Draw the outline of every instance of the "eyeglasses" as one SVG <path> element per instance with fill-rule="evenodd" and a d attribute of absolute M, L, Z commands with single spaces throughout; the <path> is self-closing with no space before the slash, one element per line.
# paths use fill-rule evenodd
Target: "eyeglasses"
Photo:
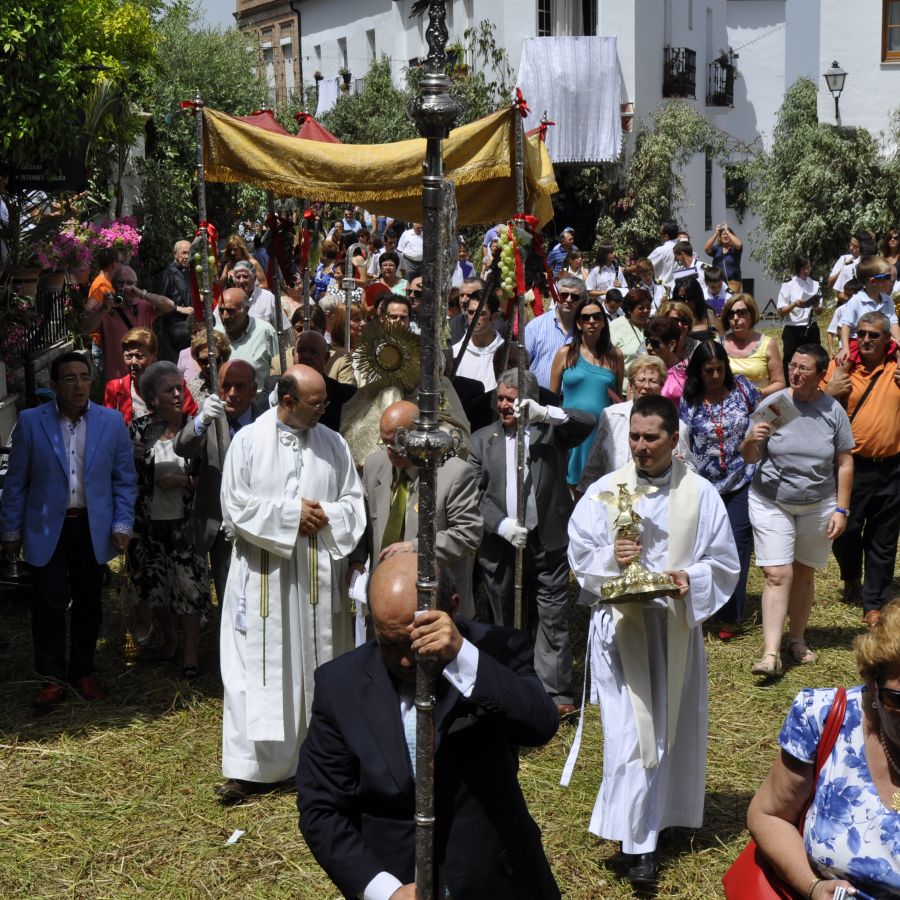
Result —
<path fill-rule="evenodd" d="M 299 396 L 294 396 L 293 399 L 298 402 L 302 403 L 311 409 L 315 410 L 324 411 L 328 406 L 330 402 L 328 399 L 314 403 L 312 403 Z"/>
<path fill-rule="evenodd" d="M 558 295 L 562 303 L 576 302 L 581 299 L 581 295 L 578 293 L 572 293 L 560 291 Z"/>
<path fill-rule="evenodd" d="M 813 373 L 817 370 L 816 369 L 796 364 L 792 362 L 788 366 L 789 371 L 795 371 L 803 375 Z"/>
<path fill-rule="evenodd" d="M 881 704 L 885 709 L 895 713 L 900 713 L 900 691 L 884 687 L 878 688 L 878 697 Z"/>
<path fill-rule="evenodd" d="M 605 320 L 605 315 L 601 312 L 593 312 L 591 313 L 583 313 L 579 314 L 579 322 L 601 321 Z"/>
<path fill-rule="evenodd" d="M 662 387 L 662 382 L 657 379 L 647 378 L 636 378 L 631 383 L 637 387 Z"/>
<path fill-rule="evenodd" d="M 480 298 L 480 291 L 476 290 L 477 291 L 468 292 L 460 291 L 460 299 L 475 298 Z"/>
<path fill-rule="evenodd" d="M 208 356 L 204 357 L 197 358 L 197 362 L 200 368 L 205 368 L 209 366 L 209 357 Z M 221 357 L 216 356 L 215 361 L 217 366 L 221 365 L 222 361 Z"/>
<path fill-rule="evenodd" d="M 729 316 L 750 317 L 751 313 L 749 309 L 745 308 L 734 308 L 730 311 Z"/>
<path fill-rule="evenodd" d="M 878 332 L 858 329 L 857 332 L 857 336 L 858 340 L 868 339 L 874 341 L 876 341 L 887 335 L 887 332 Z"/>

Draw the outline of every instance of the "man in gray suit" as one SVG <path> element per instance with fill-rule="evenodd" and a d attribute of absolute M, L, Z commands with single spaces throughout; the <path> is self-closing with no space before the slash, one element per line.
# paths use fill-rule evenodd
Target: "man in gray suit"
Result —
<path fill-rule="evenodd" d="M 572 684 L 572 654 L 568 628 L 568 593 L 567 530 L 574 503 L 566 481 L 567 451 L 585 440 L 595 425 L 596 417 L 580 410 L 538 405 L 538 383 L 532 372 L 525 372 L 520 392 L 517 370 L 511 369 L 499 376 L 496 394 L 499 422 L 473 433 L 469 459 L 477 482 L 486 535 L 476 556 L 485 582 L 495 625 L 511 626 L 514 620 L 515 548 L 524 547 L 524 580 L 523 617 L 527 630 L 535 637 L 534 668 L 562 716 L 574 712 Z M 525 527 L 517 525 L 516 494 L 516 447 L 517 413 L 526 416 L 526 442 L 527 450 Z"/>
<path fill-rule="evenodd" d="M 363 481 L 368 523 L 365 534 L 351 557 L 351 572 L 363 570 L 366 558 L 370 560 L 370 571 L 374 572 L 380 562 L 400 553 L 417 552 L 419 492 L 418 470 L 403 453 L 393 448 L 397 428 L 413 430 L 418 407 L 408 401 L 398 401 L 387 407 L 380 418 L 380 442 L 383 446 L 366 458 L 363 468 Z M 483 525 L 473 473 L 469 465 L 457 457 L 450 457 L 437 471 L 436 516 L 436 558 L 438 566 L 450 569 L 460 597 L 459 609 L 460 615 L 473 616 L 472 576 L 475 554 L 482 537 Z"/>
<path fill-rule="evenodd" d="M 257 393 L 256 377 L 254 367 L 245 360 L 232 360 L 223 364 L 219 370 L 219 387 L 221 398 L 213 393 L 205 399 L 197 416 L 188 420 L 181 432 L 176 436 L 174 447 L 176 454 L 187 459 L 200 458 L 199 478 L 191 512 L 191 536 L 198 553 L 209 553 L 214 584 L 220 603 L 224 593 L 232 547 L 221 528 L 222 518 L 220 495 L 223 459 L 233 436 L 243 425 L 251 423 L 266 406 L 254 403 Z M 220 415 L 225 416 L 224 445 L 220 459 L 216 427 L 213 421 Z"/>

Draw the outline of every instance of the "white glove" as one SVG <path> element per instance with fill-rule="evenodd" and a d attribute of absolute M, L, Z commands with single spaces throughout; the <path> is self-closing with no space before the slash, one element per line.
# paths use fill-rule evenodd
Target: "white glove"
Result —
<path fill-rule="evenodd" d="M 208 427 L 217 417 L 226 415 L 225 405 L 222 399 L 215 394 L 210 394 L 203 402 L 198 417 L 199 421 L 202 427 Z"/>
<path fill-rule="evenodd" d="M 518 549 L 524 547 L 527 541 L 529 531 L 524 526 L 520 526 L 514 518 L 507 517 L 502 519 L 498 526 L 498 534 Z"/>
<path fill-rule="evenodd" d="M 542 423 L 546 421 L 547 408 L 530 399 L 522 399 L 516 398 L 514 401 L 514 415 L 518 418 L 524 416 L 524 420 L 526 424 Z"/>

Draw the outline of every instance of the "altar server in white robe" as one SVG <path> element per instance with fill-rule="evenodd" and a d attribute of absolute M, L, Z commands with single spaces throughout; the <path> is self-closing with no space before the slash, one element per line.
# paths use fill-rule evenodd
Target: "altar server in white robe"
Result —
<path fill-rule="evenodd" d="M 713 486 L 672 457 L 679 440 L 678 416 L 670 399 L 649 395 L 635 400 L 628 430 L 633 462 L 593 483 L 574 510 L 569 527 L 569 561 L 580 585 L 598 599 L 591 618 L 588 643 L 593 701 L 600 703 L 604 737 L 603 778 L 588 830 L 604 839 L 620 841 L 629 863 L 627 879 L 638 885 L 655 883 L 657 871 L 655 852 L 660 831 L 670 826 L 698 827 L 702 824 L 707 748 L 707 672 L 701 624 L 729 599 L 739 576 L 739 562 L 726 510 Z M 670 572 L 679 588 L 673 595 L 630 604 L 599 603 L 601 587 L 638 556 L 650 572 Z M 641 520 L 639 543 L 616 538 L 615 511 L 597 497 L 598 491 L 618 492 L 618 485 L 652 485 L 658 490 L 634 503 Z M 581 724 L 562 778 L 568 784 L 581 736 Z"/>
<path fill-rule="evenodd" d="M 216 786 L 216 793 L 224 802 L 236 802 L 293 776 L 311 713 L 315 667 L 354 647 L 351 609 L 341 587 L 346 584 L 346 558 L 365 530 L 363 490 L 346 443 L 336 432 L 317 424 L 327 404 L 326 383 L 314 369 L 302 365 L 289 368 L 277 385 L 278 404 L 235 434 L 225 461 L 221 495 L 224 526 L 235 542 L 222 608 L 220 652 L 224 697 L 222 769 L 226 782 Z"/>

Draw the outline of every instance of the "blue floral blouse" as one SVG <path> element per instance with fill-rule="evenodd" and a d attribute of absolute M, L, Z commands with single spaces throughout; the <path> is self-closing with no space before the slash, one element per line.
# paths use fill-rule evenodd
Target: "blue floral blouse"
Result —
<path fill-rule="evenodd" d="M 845 720 L 834 748 L 817 781 L 815 797 L 804 823 L 804 841 L 812 866 L 824 877 L 844 878 L 854 886 L 877 898 L 897 897 L 900 893 L 900 814 L 884 807 L 869 773 L 864 746 L 862 686 L 848 688 Z M 802 762 L 814 764 L 820 734 L 836 693 L 835 689 L 804 689 L 796 697 L 779 736 L 779 743 L 786 752 Z"/>
<path fill-rule="evenodd" d="M 721 404 L 708 404 L 702 401 L 696 406 L 688 406 L 682 398 L 679 405 L 679 415 L 689 428 L 692 459 L 698 474 L 710 481 L 720 494 L 732 493 L 749 484 L 759 464 L 746 464 L 738 449 L 750 425 L 749 415 L 757 407 L 762 395 L 744 376 L 735 375 L 736 386 Z"/>

